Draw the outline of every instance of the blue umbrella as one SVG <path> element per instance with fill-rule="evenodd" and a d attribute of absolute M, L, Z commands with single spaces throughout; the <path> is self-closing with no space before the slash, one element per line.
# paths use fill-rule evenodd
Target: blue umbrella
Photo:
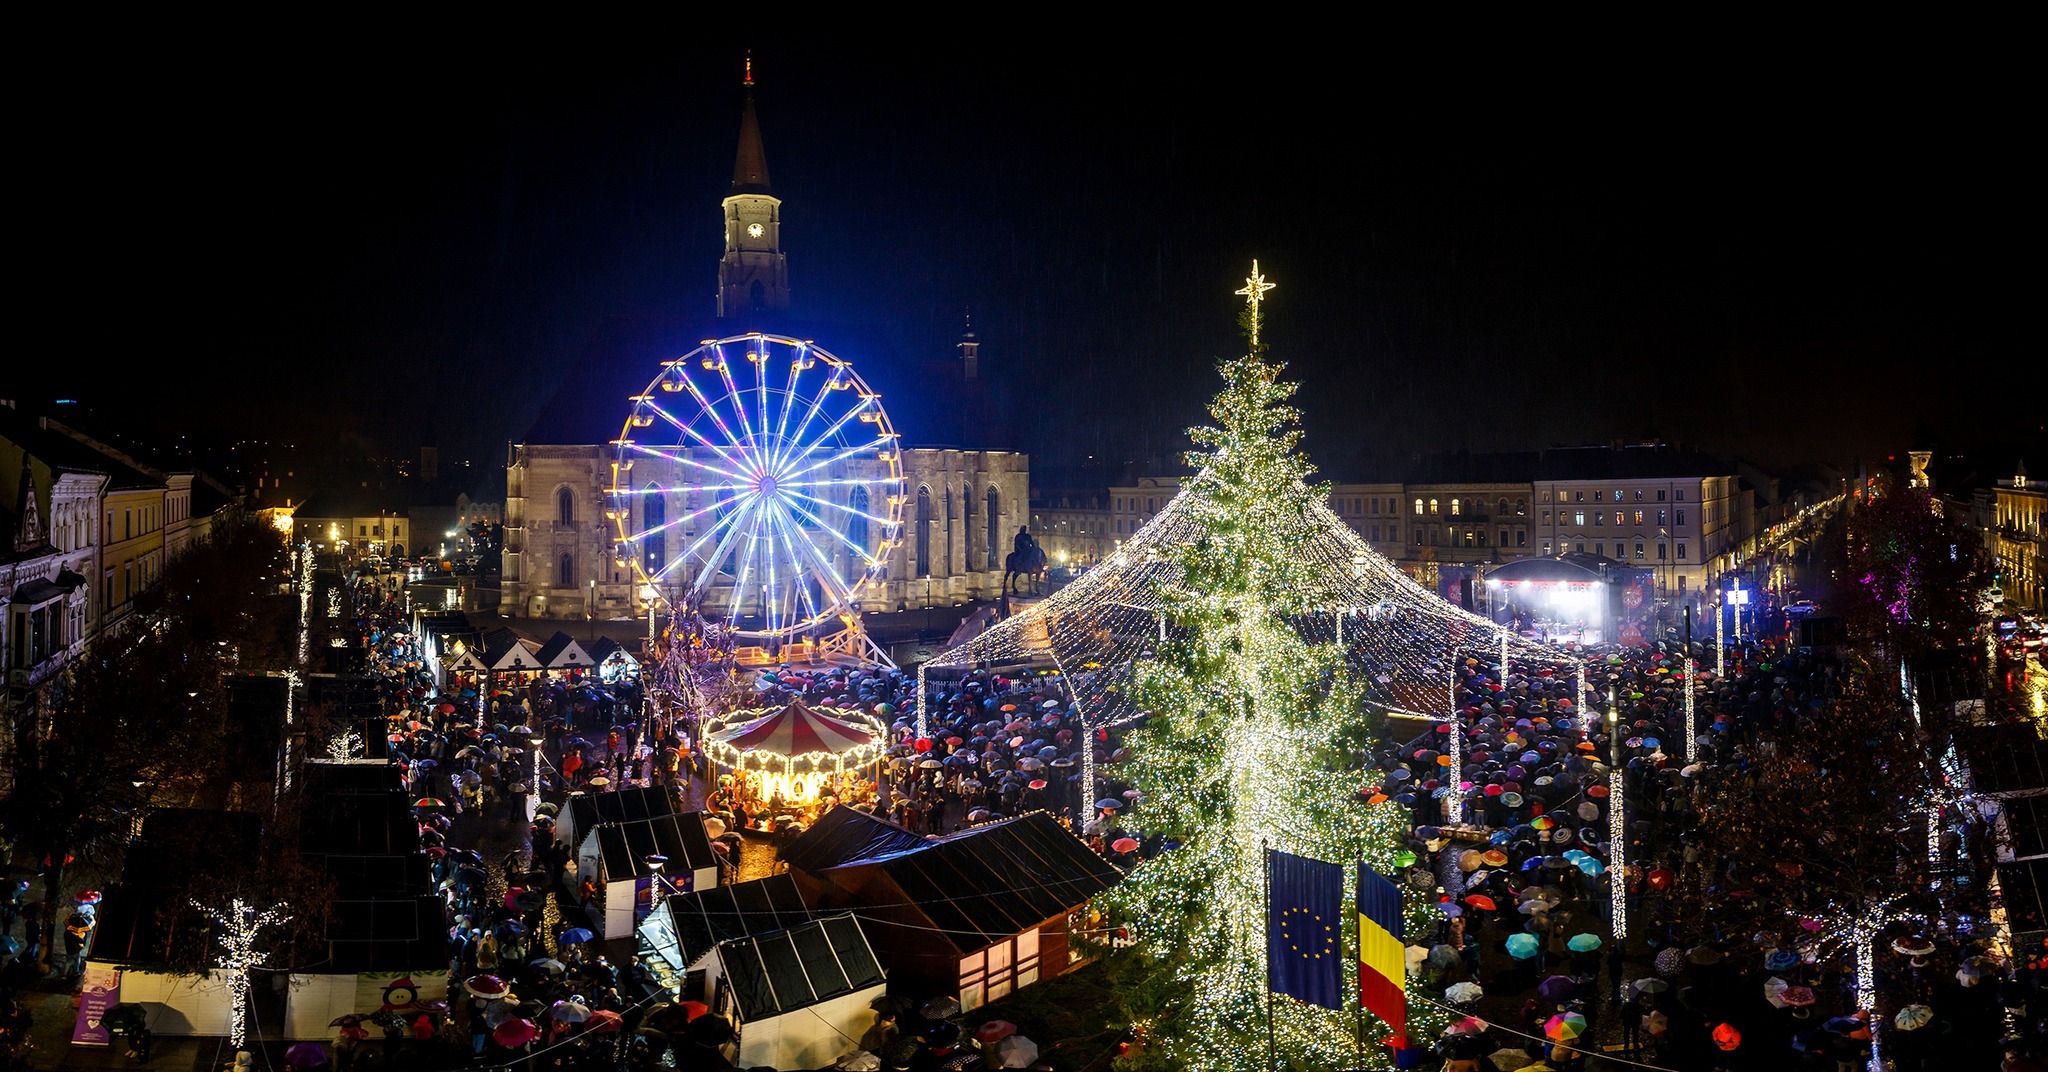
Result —
<path fill-rule="evenodd" d="M 571 945 L 589 942 L 595 938 L 594 933 L 589 929 L 581 927 L 572 927 L 560 933 L 557 938 L 559 944 Z"/>
<path fill-rule="evenodd" d="M 1539 948 L 1539 941 L 1535 936 L 1526 932 L 1518 932 L 1507 937 L 1505 945 L 1507 952 L 1517 960 L 1527 960 L 1535 957 Z"/>

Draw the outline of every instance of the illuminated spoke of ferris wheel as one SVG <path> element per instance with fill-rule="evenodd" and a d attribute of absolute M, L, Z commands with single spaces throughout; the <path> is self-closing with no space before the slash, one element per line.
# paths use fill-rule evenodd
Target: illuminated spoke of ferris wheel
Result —
<path fill-rule="evenodd" d="M 790 536 L 795 524 L 786 516 L 787 512 L 779 502 L 770 502 L 770 516 L 781 539 L 788 559 L 794 565 L 800 568 L 804 566 L 804 559 L 795 550 Z M 811 596 L 809 585 L 796 584 L 807 613 L 806 617 L 814 619 L 824 615 Z M 820 582 L 828 587 L 838 578 L 828 569 Z M 809 546 L 809 541 L 799 533 L 796 538 Z M 835 591 L 835 599 L 841 598 Z"/>
<path fill-rule="evenodd" d="M 723 522 L 715 522 L 713 526 L 672 559 L 658 572 L 651 577 L 649 581 L 657 583 L 664 579 L 676 566 L 688 561 L 708 541 L 722 533 L 731 531 L 726 528 L 721 528 Z M 696 587 L 694 584 L 691 591 L 695 592 Z M 738 502 L 738 497 L 733 501 Z M 748 508 L 742 507 L 742 511 Z"/>
<path fill-rule="evenodd" d="M 747 585 L 758 555 L 760 522 L 765 511 L 765 500 L 750 512 L 745 550 L 741 558 L 741 568 L 737 577 L 731 605 L 731 616 L 736 620 L 743 611 Z M 767 602 L 764 598 L 764 618 L 768 617 Z"/>
<path fill-rule="evenodd" d="M 793 455 L 801 451 L 797 445 L 801 444 L 807 431 L 821 409 L 827 397 L 843 383 L 844 368 L 833 364 L 831 371 L 811 401 L 807 413 L 794 432 L 784 440 L 785 450 L 777 459 L 778 465 L 787 463 Z"/>
<path fill-rule="evenodd" d="M 644 530 L 626 537 L 627 541 L 638 542 L 648 536 L 664 532 L 693 520 L 720 507 L 730 505 L 739 501 L 742 495 L 734 495 L 681 516 L 674 520 Z M 693 492 L 704 490 L 698 486 L 666 489 L 649 489 L 644 491 L 673 491 Z"/>
<path fill-rule="evenodd" d="M 702 413 L 709 415 L 726 439 L 727 443 L 737 447 L 739 439 L 726 424 L 713 405 L 693 380 L 678 368 L 678 378 L 698 404 Z M 711 440 L 702 433 L 680 421 L 649 400 L 646 404 L 686 436 L 694 437 L 698 442 L 713 451 L 730 464 L 743 468 L 745 463 L 725 453 L 724 446 Z"/>
<path fill-rule="evenodd" d="M 864 396 L 856 405 L 840 416 L 828 427 L 800 447 L 793 441 L 789 449 L 782 456 L 784 465 L 793 464 L 802 456 L 806 456 L 815 448 L 823 447 L 849 422 L 867 410 L 873 399 Z M 817 467 L 812 466 L 785 474 L 794 477 Z"/>
<path fill-rule="evenodd" d="M 790 494 L 811 503 L 830 508 L 866 519 L 872 522 L 886 526 L 890 523 L 884 518 L 851 507 L 799 492 L 792 492 Z M 778 488 L 786 488 L 787 486 L 778 485 Z"/>
<path fill-rule="evenodd" d="M 849 548 L 869 566 L 880 566 L 882 561 L 870 554 L 863 548 L 815 515 L 784 497 L 783 502 L 784 507 L 793 513 L 809 521 L 820 530 L 830 533 L 843 544 Z"/>
<path fill-rule="evenodd" d="M 749 483 L 747 478 L 701 461 L 679 454 L 673 454 L 659 449 L 647 447 L 636 443 L 626 445 L 637 453 L 685 465 L 693 466 L 724 478 L 735 484 L 742 485 Z M 727 458 L 733 465 L 744 466 L 744 462 Z M 719 457 L 726 458 L 722 451 Z"/>
<path fill-rule="evenodd" d="M 785 476 L 796 477 L 864 451 L 887 445 L 895 438 L 893 434 L 885 433 L 868 443 L 850 446 L 839 452 L 802 468 L 789 471 Z"/>
<path fill-rule="evenodd" d="M 736 514 L 727 520 L 728 525 L 718 542 L 711 557 L 705 561 L 705 568 L 692 584 L 690 595 L 694 598 L 700 595 L 709 585 L 732 552 L 732 547 L 739 537 L 742 524 L 759 509 L 760 502 L 757 498 L 750 501 Z"/>
<path fill-rule="evenodd" d="M 854 477 L 852 478 L 836 478 L 805 481 L 777 481 L 777 487 L 782 489 L 831 487 L 883 483 L 891 483 L 888 478 Z"/>
<path fill-rule="evenodd" d="M 721 346 L 715 346 L 714 351 L 718 354 L 717 370 L 727 393 L 726 399 L 740 422 L 748 451 L 758 458 L 762 450 L 754 434 L 741 391 L 731 374 L 729 363 Z"/>
<path fill-rule="evenodd" d="M 820 579 L 831 591 L 835 601 L 850 603 L 853 588 L 842 580 L 820 548 L 807 537 L 799 533 L 794 543 L 801 546 L 809 555 Z M 856 548 L 857 552 L 872 565 L 880 561 L 866 555 L 864 550 Z M 781 504 L 783 510 L 793 512 L 788 504 Z M 850 546 L 852 541 L 846 541 Z"/>
<path fill-rule="evenodd" d="M 798 397 L 796 388 L 804 366 L 807 348 L 800 345 L 789 363 L 790 367 L 787 383 L 783 391 L 783 404 L 777 426 L 774 443 L 786 444 L 790 414 L 795 408 Z"/>

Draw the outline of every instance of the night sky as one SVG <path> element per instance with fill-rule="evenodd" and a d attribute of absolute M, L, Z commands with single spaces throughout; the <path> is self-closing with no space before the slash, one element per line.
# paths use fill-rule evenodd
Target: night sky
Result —
<path fill-rule="evenodd" d="M 797 306 L 806 317 L 861 326 L 882 352 L 850 352 L 913 443 L 928 440 L 916 392 L 925 364 L 948 354 L 971 307 L 985 362 L 1010 398 L 1015 437 L 1043 468 L 1170 455 L 1216 385 L 1213 361 L 1237 349 L 1234 295 L 1254 256 L 1272 281 L 1268 342 L 1303 385 L 1312 455 L 1333 478 L 1392 476 L 1417 450 L 1492 450 L 1654 435 L 1774 463 L 1901 452 L 1922 427 L 1959 446 L 2041 425 L 2037 343 L 2015 332 L 2034 229 L 2020 197 L 2030 96 L 1996 64 L 1847 63 L 1806 44 L 1694 62 L 1657 48 L 1626 64 L 1594 50 L 1497 55 L 1393 39 L 1338 50 L 1123 47 L 1108 42 L 1019 51 L 693 38 L 683 46 L 623 29 L 607 38 L 481 49 L 465 36 L 418 34 L 407 44 L 334 37 L 253 54 L 193 40 L 177 50 L 125 44 L 125 89 L 101 109 L 33 120 L 35 194 L 54 227 L 29 244 L 52 285 L 87 298 L 61 335 L 91 359 L 48 362 L 49 391 L 169 415 L 167 426 L 303 438 L 493 460 L 535 420 L 550 390 L 619 325 L 710 315 L 740 108 L 740 56 L 754 50 L 758 104 Z"/>

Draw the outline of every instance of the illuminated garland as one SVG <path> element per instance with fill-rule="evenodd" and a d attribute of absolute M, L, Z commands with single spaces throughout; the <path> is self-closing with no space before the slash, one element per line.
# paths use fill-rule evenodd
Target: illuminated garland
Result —
<path fill-rule="evenodd" d="M 756 721 L 771 717 L 783 711 L 785 706 L 741 710 L 727 717 L 722 727 L 715 721 L 710 725 L 704 746 L 707 754 L 715 761 L 737 770 L 766 771 L 777 767 L 784 776 L 829 770 L 836 774 L 871 763 L 881 755 L 889 739 L 889 727 L 875 715 L 856 709 L 805 704 L 809 711 L 869 732 L 872 740 L 839 753 L 816 751 L 789 756 L 764 749 L 739 749 L 724 739 L 728 734 Z"/>

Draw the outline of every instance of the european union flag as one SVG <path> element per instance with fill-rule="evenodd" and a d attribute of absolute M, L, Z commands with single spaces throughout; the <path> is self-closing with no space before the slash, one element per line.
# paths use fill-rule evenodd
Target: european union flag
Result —
<path fill-rule="evenodd" d="M 1269 849 L 1269 924 L 1268 947 L 1270 990 L 1336 1011 L 1344 1008 L 1343 989 L 1346 966 L 1342 951 L 1342 906 L 1346 872 L 1342 866 Z"/>

